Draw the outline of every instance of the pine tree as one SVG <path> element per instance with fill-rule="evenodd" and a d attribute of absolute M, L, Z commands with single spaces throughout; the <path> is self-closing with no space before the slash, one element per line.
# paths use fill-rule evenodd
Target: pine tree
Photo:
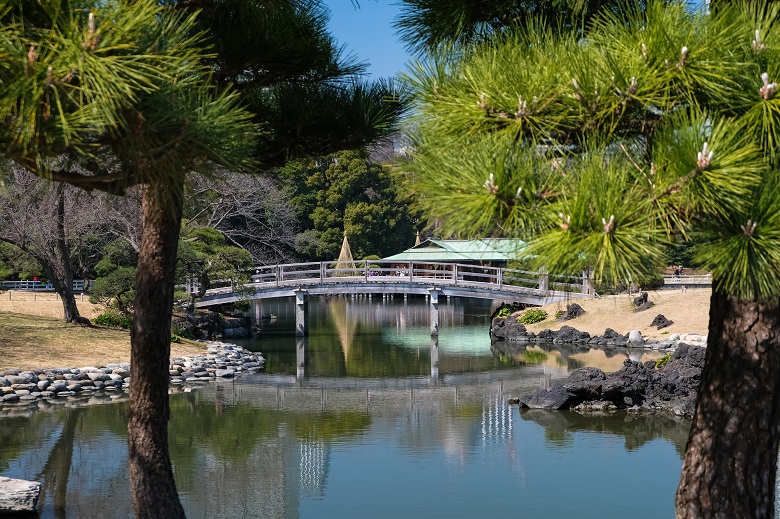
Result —
<path fill-rule="evenodd" d="M 14 161 L 40 177 L 120 195 L 133 185 L 142 186 L 142 230 L 138 257 L 131 349 L 132 376 L 128 430 L 129 463 L 132 498 L 137 517 L 184 517 L 176 491 L 167 444 L 170 326 L 177 251 L 186 176 L 192 172 L 214 174 L 216 165 L 237 171 L 278 164 L 301 153 L 334 151 L 345 145 L 358 145 L 393 128 L 399 105 L 384 103 L 383 90 L 374 85 L 350 82 L 342 74 L 359 69 L 340 67 L 334 46 L 324 29 L 321 4 L 317 1 L 287 0 L 161 4 L 155 1 L 83 2 L 56 0 L 49 2 L 0 2 L 0 145 L 5 159 Z M 222 32 L 214 31 L 216 53 L 210 49 L 202 28 L 209 23 L 222 23 Z M 287 43 L 275 53 L 264 55 L 264 40 Z M 256 61 L 230 61 L 240 51 L 256 57 Z M 239 18 L 232 21 L 228 4 L 242 8 Z M 297 69 L 289 71 L 290 55 L 296 56 Z M 338 106 L 338 117 L 330 117 Z"/>
<path fill-rule="evenodd" d="M 655 2 L 626 4 L 620 10 L 602 9 L 584 29 L 533 18 L 451 58 L 422 64 L 411 79 L 419 102 L 414 159 L 404 166 L 408 187 L 432 216 L 441 217 L 452 232 L 518 236 L 531 241 L 532 252 L 549 271 L 564 273 L 592 269 L 595 282 L 647 279 L 665 264 L 664 253 L 677 236 L 704 233 L 710 238 L 696 248 L 695 259 L 714 274 L 707 354 L 676 501 L 678 517 L 768 517 L 773 514 L 780 417 L 780 173 L 777 139 L 780 134 L 780 101 L 776 98 L 780 61 L 779 8 L 770 2 L 720 6 L 712 15 L 681 4 Z"/>

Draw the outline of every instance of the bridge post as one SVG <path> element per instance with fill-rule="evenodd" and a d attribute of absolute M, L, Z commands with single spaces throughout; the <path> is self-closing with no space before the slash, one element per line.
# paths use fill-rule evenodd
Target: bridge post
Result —
<path fill-rule="evenodd" d="M 591 270 L 583 270 L 582 275 L 583 279 L 582 280 L 582 294 L 593 294 L 594 292 L 593 286 L 591 278 Z"/>
<path fill-rule="evenodd" d="M 296 338 L 296 362 L 297 368 L 296 377 L 299 381 L 305 377 L 305 369 L 307 353 L 307 344 L 308 340 L 304 337 L 300 336 Z"/>
<path fill-rule="evenodd" d="M 441 289 L 437 288 L 429 288 L 428 291 L 430 295 L 430 309 L 429 316 L 431 336 L 438 336 L 439 330 L 439 309 L 438 296 Z"/>
<path fill-rule="evenodd" d="M 296 337 L 303 337 L 308 334 L 308 331 L 306 319 L 306 308 L 305 310 L 306 296 L 307 292 L 304 290 L 295 290 L 295 305 L 296 327 L 295 333 Z"/>
<path fill-rule="evenodd" d="M 431 364 L 431 377 L 434 381 L 438 380 L 439 376 L 439 344 L 438 335 L 431 336 L 431 348 L 430 352 Z"/>
<path fill-rule="evenodd" d="M 544 293 L 548 292 L 549 286 L 549 275 L 547 272 L 545 267 L 541 267 L 539 270 L 539 291 Z"/>

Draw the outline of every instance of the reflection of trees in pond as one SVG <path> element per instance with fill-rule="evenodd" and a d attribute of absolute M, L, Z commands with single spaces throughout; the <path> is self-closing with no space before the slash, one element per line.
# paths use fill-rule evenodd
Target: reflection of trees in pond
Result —
<path fill-rule="evenodd" d="M 83 413 L 84 409 L 72 409 L 65 412 L 61 433 L 57 441 L 51 450 L 41 474 L 43 480 L 39 499 L 43 502 L 47 493 L 53 492 L 53 499 L 54 514 L 58 519 L 66 517 L 66 500 L 70 473 L 73 460 L 73 452 L 76 428 Z"/>
<path fill-rule="evenodd" d="M 330 442 L 335 440 L 360 436 L 367 430 L 371 422 L 371 418 L 367 413 L 353 412 L 343 412 L 339 413 L 325 412 L 318 415 L 304 414 L 294 414 L 288 418 L 289 429 L 298 439 L 315 439 Z"/>
<path fill-rule="evenodd" d="M 178 464 L 192 464 L 199 448 L 205 449 L 219 459 L 228 461 L 246 458 L 261 441 L 277 438 L 283 427 L 299 439 L 315 438 L 330 441 L 337 438 L 355 436 L 363 433 L 370 426 L 370 417 L 367 413 L 351 412 L 335 412 L 313 413 L 305 411 L 298 413 L 288 411 L 281 413 L 272 409 L 256 408 L 247 403 L 225 404 L 218 395 L 212 403 L 188 393 L 170 399 L 171 404 L 170 439 L 172 457 Z"/>
<path fill-rule="evenodd" d="M 546 362 L 548 358 L 548 354 L 541 351 L 529 350 L 525 350 L 522 357 L 525 363 L 534 365 L 541 364 Z"/>
<path fill-rule="evenodd" d="M 524 420 L 533 421 L 545 428 L 545 438 L 550 438 L 550 446 L 559 448 L 570 444 L 574 433 L 584 431 L 610 434 L 624 437 L 626 449 L 630 451 L 638 448 L 650 441 L 661 438 L 671 442 L 682 458 L 690 426 L 691 420 L 662 412 L 632 413 L 621 411 L 606 413 L 581 413 L 573 411 L 552 411 L 520 408 L 520 417 Z"/>

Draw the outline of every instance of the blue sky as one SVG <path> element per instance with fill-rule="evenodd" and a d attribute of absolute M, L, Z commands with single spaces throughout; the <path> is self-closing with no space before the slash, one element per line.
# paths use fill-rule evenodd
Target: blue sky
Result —
<path fill-rule="evenodd" d="M 395 0 L 360 0 L 360 8 L 356 9 L 350 0 L 325 0 L 331 11 L 330 29 L 335 38 L 362 61 L 370 64 L 368 71 L 373 79 L 381 77 L 391 77 L 400 72 L 405 71 L 405 63 L 410 59 L 403 46 L 398 39 L 392 26 L 393 21 L 400 9 Z"/>

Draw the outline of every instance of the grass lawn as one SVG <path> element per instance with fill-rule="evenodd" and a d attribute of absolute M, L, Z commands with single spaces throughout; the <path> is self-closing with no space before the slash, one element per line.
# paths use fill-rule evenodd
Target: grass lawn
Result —
<path fill-rule="evenodd" d="M 0 311 L 0 370 L 96 366 L 121 362 L 130 362 L 130 336 L 128 331 L 100 327 L 88 328 L 67 324 L 61 318 L 47 317 Z M 205 351 L 202 344 L 190 341 L 172 345 L 172 355 L 181 356 L 190 356 Z"/>

